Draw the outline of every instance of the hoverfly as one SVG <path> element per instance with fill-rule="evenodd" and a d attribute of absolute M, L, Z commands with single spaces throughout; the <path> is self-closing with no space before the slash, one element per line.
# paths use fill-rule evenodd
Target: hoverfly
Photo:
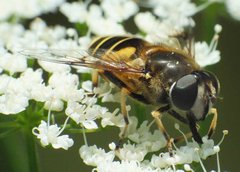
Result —
<path fill-rule="evenodd" d="M 41 60 L 78 66 L 83 66 L 96 69 L 92 76 L 93 85 L 97 87 L 98 79 L 98 75 L 118 86 L 121 90 L 121 113 L 123 114 L 126 125 L 120 137 L 123 138 L 129 124 L 126 106 L 126 94 L 143 103 L 153 105 L 158 108 L 151 113 L 155 119 L 159 129 L 162 131 L 167 141 L 169 150 L 171 150 L 171 144 L 172 140 L 165 128 L 161 120 L 162 113 L 167 113 L 180 121 L 188 125 L 195 141 L 201 144 L 202 140 L 197 128 L 197 122 L 204 120 L 207 114 L 214 114 L 213 119 L 209 128 L 208 137 L 210 138 L 215 130 L 217 119 L 217 110 L 211 107 L 214 104 L 219 93 L 220 86 L 217 78 L 213 73 L 203 70 L 196 62 L 193 56 L 182 49 L 164 45 L 155 45 L 139 38 L 127 36 L 108 36 L 98 38 L 94 40 L 87 51 L 35 50 L 37 51 L 23 50 L 22 54 Z"/>

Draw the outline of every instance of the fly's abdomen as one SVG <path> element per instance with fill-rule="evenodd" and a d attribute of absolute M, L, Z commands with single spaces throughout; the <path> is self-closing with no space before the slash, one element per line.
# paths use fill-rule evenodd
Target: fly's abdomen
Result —
<path fill-rule="evenodd" d="M 139 53 L 139 50 L 148 42 L 146 42 L 141 39 L 132 37 L 122 36 L 109 36 L 107 37 L 100 37 L 94 40 L 90 46 L 90 50 L 91 48 L 93 51 L 93 55 L 99 50 L 106 50 L 106 54 L 108 52 L 116 52 L 122 49 L 130 48 L 131 49 L 135 49 L 135 54 Z M 124 55 L 127 56 L 127 55 L 128 54 Z"/>
<path fill-rule="evenodd" d="M 111 60 L 120 63 L 124 63 L 128 64 L 131 68 L 140 69 L 145 69 L 145 62 L 142 58 L 141 53 L 144 47 L 149 44 L 145 41 L 138 38 L 121 36 L 119 37 L 102 37 L 95 40 L 90 47 L 96 53 L 104 49 L 106 50 L 106 54 L 113 52 L 115 54 L 112 56 L 110 55 Z M 114 71 L 104 70 L 99 72 L 100 74 L 116 85 L 120 88 L 124 88 L 128 90 L 133 98 L 137 99 L 142 102 L 146 103 L 150 103 L 145 98 L 142 93 L 145 92 L 146 88 L 141 78 L 146 74 L 142 73 L 130 73 L 122 71 Z M 107 55 L 103 55 L 101 59 L 108 60 L 109 56 Z"/>

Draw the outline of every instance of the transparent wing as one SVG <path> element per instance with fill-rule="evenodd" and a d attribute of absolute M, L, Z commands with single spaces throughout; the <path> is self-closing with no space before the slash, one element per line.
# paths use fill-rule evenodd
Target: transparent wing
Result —
<path fill-rule="evenodd" d="M 26 56 L 30 58 L 34 58 L 40 60 L 56 63 L 72 65 L 77 66 L 82 66 L 91 68 L 96 69 L 102 69 L 108 71 L 123 72 L 138 73 L 142 73 L 144 72 L 143 68 L 137 68 L 132 66 L 128 64 L 123 59 L 125 58 L 119 56 L 117 53 L 102 49 L 95 52 L 91 49 L 87 50 L 79 49 L 66 50 L 58 49 L 25 49 L 19 52 L 19 53 Z"/>
<path fill-rule="evenodd" d="M 185 28 L 185 30 L 183 32 L 177 33 L 178 34 L 171 36 L 177 38 L 180 48 L 188 54 L 189 56 L 194 58 L 195 56 L 195 45 L 194 47 L 195 42 L 193 32 L 193 30 L 191 26 L 188 27 L 190 28 Z"/>

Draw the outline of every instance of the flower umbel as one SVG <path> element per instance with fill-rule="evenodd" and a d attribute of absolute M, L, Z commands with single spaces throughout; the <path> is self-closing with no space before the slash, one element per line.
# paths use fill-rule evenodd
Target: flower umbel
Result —
<path fill-rule="evenodd" d="M 114 142 L 109 145 L 111 151 L 107 152 L 101 148 L 97 148 L 96 145 L 90 146 L 85 145 L 80 148 L 79 152 L 81 157 L 86 164 L 97 167 L 94 169 L 97 171 L 110 171 L 114 168 L 117 168 L 116 171 L 130 171 L 133 169 L 138 172 L 145 171 L 151 172 L 160 171 L 178 171 L 178 165 L 184 165 L 182 169 L 179 169 L 179 171 L 185 170 L 188 171 L 193 171 L 191 165 L 194 162 L 200 162 L 204 172 L 206 170 L 204 166 L 202 160 L 209 156 L 216 154 L 217 156 L 218 170 L 219 172 L 220 167 L 218 158 L 219 146 L 214 144 L 214 140 L 203 137 L 204 142 L 202 146 L 198 145 L 195 141 L 188 141 L 185 146 L 177 147 L 175 145 L 175 149 L 172 157 L 168 152 L 162 152 L 159 154 L 155 153 L 159 150 L 154 151 L 155 152 L 150 159 L 146 158 L 147 154 L 152 151 L 144 148 L 143 144 L 139 143 L 129 144 L 124 144 L 122 148 L 116 150 Z M 113 157 L 117 157 L 120 159 L 118 160 Z M 157 139 L 158 135 L 154 138 Z"/>
<path fill-rule="evenodd" d="M 74 144 L 74 140 L 68 135 L 72 133 L 83 133 L 85 144 L 80 146 L 79 153 L 85 164 L 94 167 L 93 171 L 106 172 L 133 172 L 186 171 L 194 171 L 193 162 L 201 164 L 202 169 L 206 171 L 202 161 L 213 155 L 217 154 L 218 170 L 220 170 L 219 155 L 221 141 L 217 144 L 206 136 L 202 138 L 204 144 L 200 145 L 191 139 L 180 130 L 179 124 L 175 127 L 183 136 L 185 143 L 181 146 L 173 144 L 173 156 L 166 150 L 167 140 L 161 130 L 154 128 L 154 121 L 150 122 L 141 114 L 142 119 L 134 117 L 134 113 L 139 113 L 138 107 L 133 106 L 131 101 L 127 102 L 126 110 L 129 115 L 129 125 L 127 130 L 125 126 L 126 118 L 121 114 L 126 112 L 121 110 L 119 104 L 123 101 L 118 88 L 112 83 L 99 80 L 97 88 L 96 82 L 92 82 L 89 73 L 97 71 L 85 67 L 86 65 L 81 66 L 76 63 L 71 66 L 66 61 L 62 61 L 63 64 L 52 63 L 51 56 L 58 54 L 58 58 L 63 59 L 67 57 L 73 61 L 80 58 L 87 64 L 91 64 L 87 57 L 98 59 L 103 57 L 94 57 L 95 50 L 89 55 L 88 48 L 92 40 L 100 36 L 129 35 L 143 39 L 154 45 L 158 44 L 166 46 L 171 45 L 176 42 L 181 43 L 173 36 L 183 32 L 188 28 L 192 28 L 196 26 L 193 16 L 205 9 L 211 4 L 219 0 L 210 0 L 198 5 L 188 0 L 149 0 L 145 1 L 141 0 L 101 0 L 97 2 L 89 0 L 85 1 L 67 2 L 63 0 L 42 1 L 18 0 L 13 0 L 0 3 L 0 45 L 0 114 L 16 116 L 16 126 L 24 126 L 28 122 L 22 121 L 23 117 L 34 114 L 33 121 L 29 120 L 30 124 L 40 124 L 30 129 L 44 147 L 51 145 L 55 149 L 62 149 L 67 150 Z M 220 52 L 217 47 L 221 26 L 217 24 L 214 29 L 215 33 L 210 44 L 204 41 L 196 42 L 193 48 L 196 60 L 201 67 L 217 63 L 220 59 Z M 121 147 L 114 143 L 109 144 L 109 150 L 101 148 L 94 142 L 93 146 L 88 146 L 86 136 L 90 132 L 96 132 L 118 128 L 121 133 L 127 134 Z M 42 14 L 55 12 L 59 15 L 65 15 L 69 28 L 62 23 L 50 25 L 46 19 L 41 19 Z M 233 0 L 227 0 L 225 3 L 229 12 L 235 19 L 239 20 L 239 15 L 236 11 L 238 3 Z M 32 56 L 38 55 L 38 59 L 32 59 L 25 56 L 23 52 L 32 51 Z M 120 58 L 120 67 L 127 67 L 133 64 L 122 63 Z M 141 66 L 143 62 L 134 60 L 134 64 Z M 100 69 L 100 73 L 105 70 L 104 65 Z M 133 52 L 131 60 L 136 58 Z M 146 78 L 146 83 L 150 77 L 150 73 Z M 125 82 L 121 82 L 117 85 L 125 85 Z M 116 64 L 119 57 L 114 57 Z M 139 95 L 146 90 L 139 90 Z M 97 62 L 96 67 L 103 63 Z M 116 49 L 117 43 L 111 49 Z M 106 65 L 112 61 L 105 61 Z M 130 48 L 129 53 L 135 48 Z M 178 45 L 176 51 L 180 50 Z"/>

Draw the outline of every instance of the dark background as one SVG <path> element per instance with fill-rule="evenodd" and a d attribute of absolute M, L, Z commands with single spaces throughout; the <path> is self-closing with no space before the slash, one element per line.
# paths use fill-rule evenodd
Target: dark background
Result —
<path fill-rule="evenodd" d="M 222 169 L 228 171 L 239 171 L 238 160 L 240 149 L 238 148 L 240 141 L 239 133 L 240 129 L 240 113 L 239 111 L 240 103 L 239 99 L 240 95 L 240 57 L 239 53 L 240 49 L 240 22 L 232 21 L 234 20 L 224 18 L 220 18 L 218 23 L 222 24 L 223 28 L 219 44 L 219 50 L 220 48 L 222 58 L 220 62 L 212 67 L 213 71 L 217 74 L 221 83 L 221 95 L 224 99 L 218 103 L 219 118 L 218 127 L 218 137 L 220 133 L 220 130 L 227 129 L 229 130 L 229 134 L 222 144 L 221 148 L 220 157 L 221 161 Z"/>

